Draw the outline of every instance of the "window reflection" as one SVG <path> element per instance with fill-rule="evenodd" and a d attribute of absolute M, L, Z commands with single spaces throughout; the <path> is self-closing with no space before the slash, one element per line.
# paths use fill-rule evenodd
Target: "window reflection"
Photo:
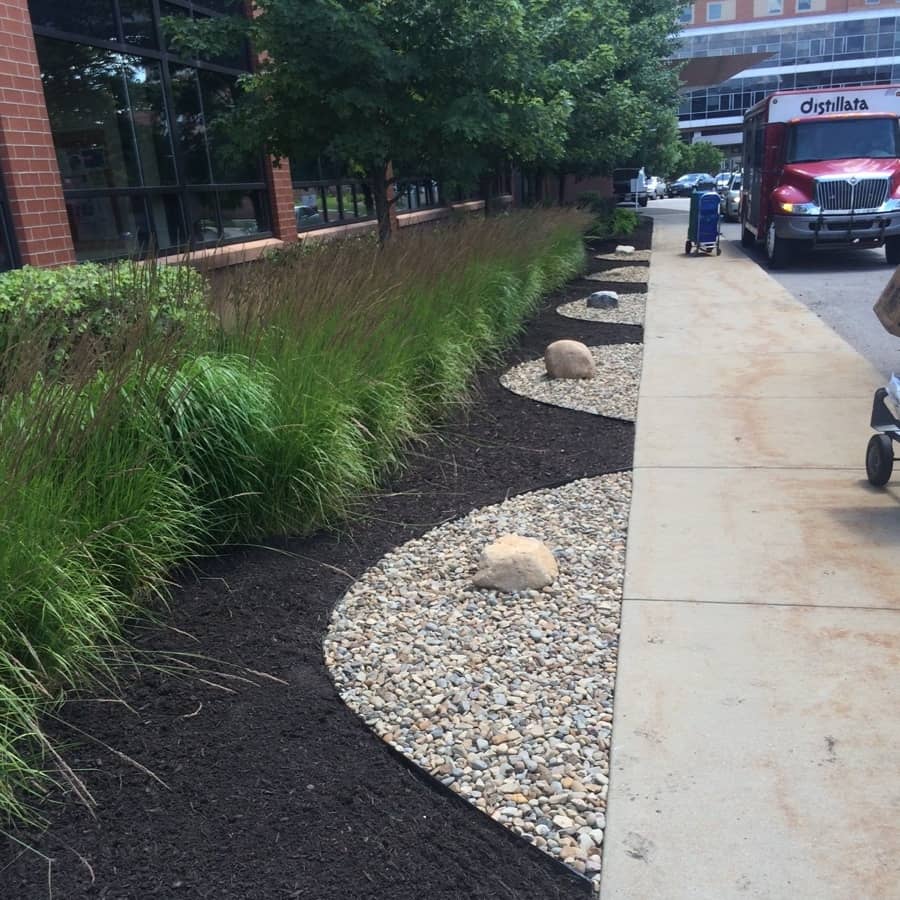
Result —
<path fill-rule="evenodd" d="M 312 183 L 294 182 L 294 209 L 298 232 L 325 225 L 337 225 L 372 218 L 375 214 L 374 201 L 371 188 L 368 184 L 359 182 L 326 182 Z"/>
<path fill-rule="evenodd" d="M 82 260 L 103 259 L 115 256 L 138 255 L 147 252 L 152 241 L 152 231 L 143 198 L 126 196 L 94 196 L 67 200 L 66 206 L 77 257 Z"/>
<path fill-rule="evenodd" d="M 47 107 L 63 184 L 68 188 L 113 187 L 172 184 L 175 180 L 175 167 L 163 98 L 159 63 L 87 46 L 37 37 L 37 43 Z"/>
<path fill-rule="evenodd" d="M 214 71 L 201 61 L 188 65 L 169 56 L 170 47 L 162 47 L 161 59 L 141 55 L 142 48 L 158 49 L 156 8 L 161 15 L 204 16 L 242 10 L 239 0 L 194 5 L 174 0 L 157 4 L 152 0 L 87 0 L 69 9 L 57 0 L 31 0 L 42 80 L 76 253 L 81 260 L 164 251 L 242 239 L 262 233 L 271 227 L 260 154 L 239 152 L 230 138 L 228 117 L 236 102 L 239 71 L 246 70 L 248 57 L 245 46 L 217 59 L 235 71 Z M 122 52 L 92 45 L 98 40 L 122 45 Z"/>

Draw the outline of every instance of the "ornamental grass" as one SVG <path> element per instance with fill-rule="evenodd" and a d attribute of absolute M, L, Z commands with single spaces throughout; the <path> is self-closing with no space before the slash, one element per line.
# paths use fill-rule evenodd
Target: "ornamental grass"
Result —
<path fill-rule="evenodd" d="M 16 320 L 16 299 L 7 292 L 0 332 L 0 814 L 10 820 L 40 816 L 38 799 L 61 779 L 89 804 L 91 788 L 66 766 L 62 751 L 43 728 L 70 691 L 114 691 L 116 668 L 128 656 L 127 633 L 137 617 L 164 613 L 167 577 L 176 565 L 223 545 L 287 534 L 302 535 L 346 521 L 450 405 L 464 401 L 474 370 L 507 347 L 544 294 L 565 282 L 585 266 L 581 236 L 589 218 L 573 211 L 531 211 L 405 231 L 384 247 L 360 238 L 300 245 L 267 260 L 213 275 L 204 306 L 196 304 L 197 277 L 185 276 L 186 302 L 171 295 L 177 278 L 131 277 L 126 316 L 107 315 L 91 301 L 88 321 L 59 301 L 46 316 L 28 303 L 28 329 Z M 160 316 L 159 283 L 166 284 L 165 307 L 180 314 Z"/>

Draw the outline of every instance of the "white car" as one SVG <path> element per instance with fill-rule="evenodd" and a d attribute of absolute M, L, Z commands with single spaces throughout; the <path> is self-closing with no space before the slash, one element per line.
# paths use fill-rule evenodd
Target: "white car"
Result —
<path fill-rule="evenodd" d="M 650 176 L 645 181 L 648 199 L 665 199 L 667 192 L 667 186 L 664 180 L 655 176 Z"/>

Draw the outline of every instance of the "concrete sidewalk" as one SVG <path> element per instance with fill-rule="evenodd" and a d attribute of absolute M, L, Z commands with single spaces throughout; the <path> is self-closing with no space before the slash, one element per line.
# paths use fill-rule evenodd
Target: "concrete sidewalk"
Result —
<path fill-rule="evenodd" d="M 686 217 L 657 219 L 647 315 L 614 726 L 602 900 L 876 900 L 900 898 L 900 482 L 878 491 L 866 483 L 864 465 L 872 393 L 882 379 L 854 350 L 740 252 L 725 245 L 721 259 L 684 256 Z"/>

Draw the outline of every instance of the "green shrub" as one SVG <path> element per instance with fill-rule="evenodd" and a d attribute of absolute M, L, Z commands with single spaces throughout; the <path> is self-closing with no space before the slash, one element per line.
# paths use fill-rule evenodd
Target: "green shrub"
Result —
<path fill-rule="evenodd" d="M 598 217 L 606 218 L 611 217 L 616 208 L 616 202 L 614 197 L 605 197 L 595 192 L 584 192 L 578 196 L 576 203 L 577 207 L 587 211 Z"/>
<path fill-rule="evenodd" d="M 627 237 L 633 234 L 638 224 L 638 214 L 633 210 L 620 207 L 615 207 L 609 215 L 599 217 L 588 232 L 590 236 L 602 238 Z"/>
<path fill-rule="evenodd" d="M 0 351 L 22 341 L 34 342 L 37 334 L 49 346 L 56 349 L 56 359 L 65 354 L 64 347 L 80 336 L 108 339 L 127 326 L 144 318 L 168 331 L 204 325 L 207 314 L 205 300 L 206 287 L 204 278 L 193 267 L 125 261 L 114 265 L 89 263 L 53 268 L 25 267 L 0 274 Z"/>

